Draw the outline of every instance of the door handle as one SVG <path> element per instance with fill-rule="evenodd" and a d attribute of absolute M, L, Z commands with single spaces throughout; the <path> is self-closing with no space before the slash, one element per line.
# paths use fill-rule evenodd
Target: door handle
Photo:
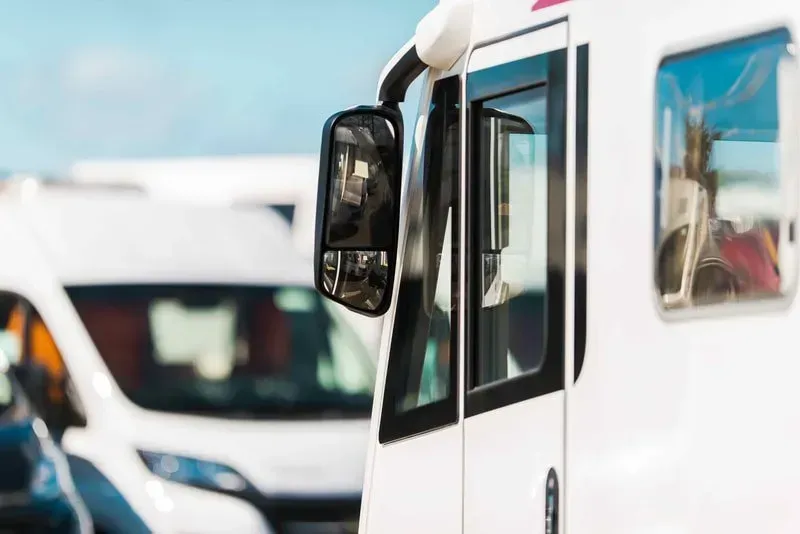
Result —
<path fill-rule="evenodd" d="M 554 468 L 550 468 L 546 479 L 545 502 L 545 534 L 559 534 L 559 487 L 557 474 Z"/>

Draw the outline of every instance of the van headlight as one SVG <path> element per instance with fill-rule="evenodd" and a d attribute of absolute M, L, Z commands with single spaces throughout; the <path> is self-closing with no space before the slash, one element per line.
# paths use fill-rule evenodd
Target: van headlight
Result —
<path fill-rule="evenodd" d="M 244 477 L 233 468 L 219 463 L 176 455 L 138 450 L 138 454 L 150 471 L 157 476 L 168 481 L 205 489 L 236 493 L 256 490 Z"/>

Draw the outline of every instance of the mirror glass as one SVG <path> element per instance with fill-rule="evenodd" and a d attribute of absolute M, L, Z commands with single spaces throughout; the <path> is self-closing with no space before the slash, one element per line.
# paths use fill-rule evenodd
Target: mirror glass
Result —
<path fill-rule="evenodd" d="M 387 293 L 389 270 L 389 252 L 394 246 L 396 212 L 398 208 L 400 148 L 397 129 L 391 121 L 372 110 L 348 113 L 336 122 L 332 134 L 332 149 L 328 163 L 327 200 L 323 247 L 320 272 L 322 279 L 320 285 L 328 296 L 349 306 L 368 312 L 379 310 Z"/>
<path fill-rule="evenodd" d="M 328 248 L 353 250 L 388 249 L 391 245 L 395 204 L 394 191 L 394 181 L 396 177 L 397 146 L 394 127 L 387 119 L 373 114 L 361 113 L 346 116 L 335 126 L 332 157 L 330 161 L 327 229 L 326 242 Z"/>
<path fill-rule="evenodd" d="M 321 274 L 323 288 L 331 296 L 337 300 L 359 309 L 370 311 L 378 309 L 382 302 L 386 293 L 388 277 L 388 255 L 386 251 L 329 251 L 324 254 Z"/>

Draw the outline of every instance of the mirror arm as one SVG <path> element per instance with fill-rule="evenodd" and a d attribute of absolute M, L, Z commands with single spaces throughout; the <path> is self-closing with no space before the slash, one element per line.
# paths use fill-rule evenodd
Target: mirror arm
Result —
<path fill-rule="evenodd" d="M 407 90 L 413 82 L 425 69 L 426 65 L 420 58 L 417 52 L 416 46 L 412 45 L 399 57 L 381 81 L 378 93 L 378 97 L 377 101 L 380 103 L 395 103 L 404 102 Z"/>

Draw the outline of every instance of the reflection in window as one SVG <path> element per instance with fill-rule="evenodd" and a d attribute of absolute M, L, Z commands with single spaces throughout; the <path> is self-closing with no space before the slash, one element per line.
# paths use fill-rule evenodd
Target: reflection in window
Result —
<path fill-rule="evenodd" d="M 480 386 L 541 368 L 544 358 L 548 228 L 546 86 L 541 86 L 483 102 L 480 111 L 481 128 L 480 137 L 479 197 L 481 205 L 480 221 L 482 284 L 482 305 L 479 317 L 479 357 L 474 386 Z"/>
<path fill-rule="evenodd" d="M 656 282 L 664 308 L 683 308 L 738 300 L 770 298 L 781 295 L 780 246 L 788 246 L 790 221 L 782 215 L 779 131 L 779 65 L 791 60 L 788 32 L 780 31 L 664 61 L 657 75 L 655 178 Z"/>
<path fill-rule="evenodd" d="M 330 185 L 326 246 L 338 249 L 363 249 L 377 248 L 388 249 L 391 241 L 392 216 L 395 200 L 392 193 L 396 170 L 393 159 L 395 144 L 394 130 L 389 120 L 368 114 L 354 114 L 341 119 L 334 131 L 331 175 L 335 178 Z"/>
<path fill-rule="evenodd" d="M 433 88 L 432 104 L 429 110 L 421 169 L 422 186 L 411 188 L 408 211 L 409 223 L 387 380 L 387 398 L 393 414 L 398 415 L 451 398 L 454 393 L 455 364 L 453 343 L 457 310 L 453 286 L 457 281 L 458 235 L 458 186 L 459 132 L 458 77 L 439 80 Z"/>

